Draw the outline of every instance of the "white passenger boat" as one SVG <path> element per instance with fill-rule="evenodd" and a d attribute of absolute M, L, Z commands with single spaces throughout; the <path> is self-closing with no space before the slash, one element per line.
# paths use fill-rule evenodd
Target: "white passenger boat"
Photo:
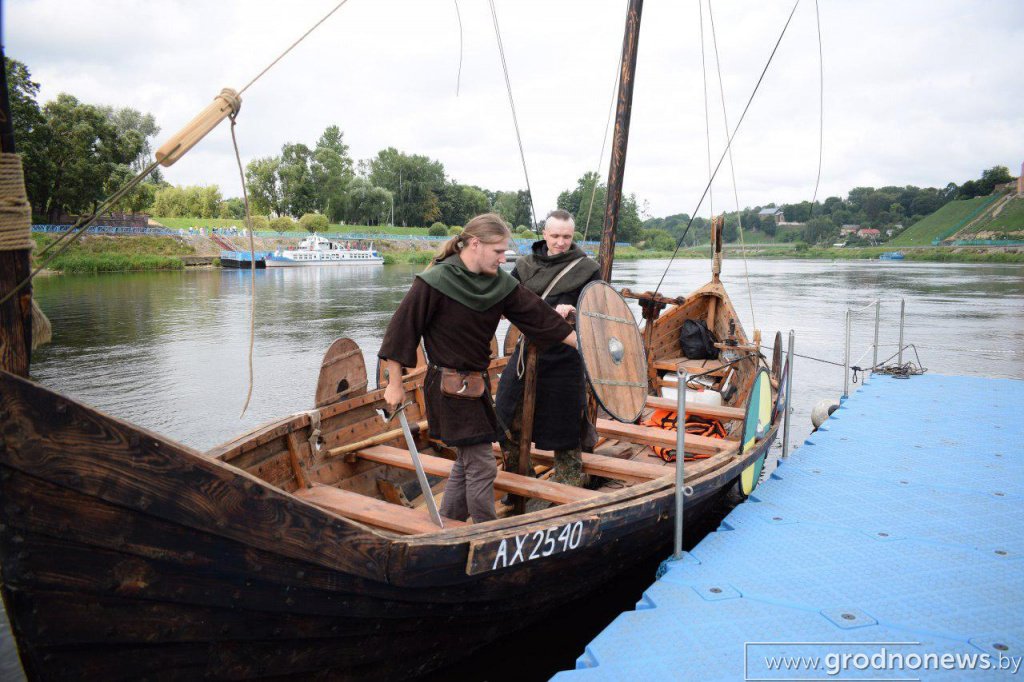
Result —
<path fill-rule="evenodd" d="M 327 265 L 380 265 L 384 263 L 382 256 L 371 246 L 367 249 L 355 249 L 314 234 L 300 242 L 297 248 L 274 251 L 266 255 L 266 267 L 285 267 Z"/>

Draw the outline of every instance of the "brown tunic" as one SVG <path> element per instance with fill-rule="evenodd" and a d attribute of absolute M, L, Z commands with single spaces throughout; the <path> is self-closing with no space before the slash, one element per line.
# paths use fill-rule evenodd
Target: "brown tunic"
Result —
<path fill-rule="evenodd" d="M 388 325 L 378 357 L 399 362 L 403 367 L 415 367 L 417 348 L 422 337 L 430 364 L 424 388 L 431 434 L 452 446 L 491 442 L 498 428 L 488 397 L 472 400 L 444 397 L 440 391 L 440 373 L 435 366 L 482 371 L 489 366 L 490 344 L 502 315 L 506 317 L 542 350 L 557 344 L 572 332 L 572 327 L 537 295 L 520 285 L 497 304 L 483 312 L 477 312 L 443 294 L 417 277 Z"/>

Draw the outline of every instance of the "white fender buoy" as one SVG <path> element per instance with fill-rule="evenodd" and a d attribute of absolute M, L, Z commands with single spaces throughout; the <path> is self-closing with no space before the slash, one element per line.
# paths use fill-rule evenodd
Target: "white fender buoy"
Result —
<path fill-rule="evenodd" d="M 839 400 L 828 398 L 820 401 L 813 408 L 811 414 L 811 420 L 815 429 L 819 428 L 840 405 Z"/>

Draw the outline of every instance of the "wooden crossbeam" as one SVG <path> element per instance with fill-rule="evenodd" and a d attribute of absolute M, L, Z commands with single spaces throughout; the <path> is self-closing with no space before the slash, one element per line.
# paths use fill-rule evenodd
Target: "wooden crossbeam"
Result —
<path fill-rule="evenodd" d="M 715 406 L 688 402 L 686 406 L 687 415 L 696 415 L 704 417 L 712 417 L 725 420 L 743 420 L 745 416 L 744 410 L 740 408 L 724 406 Z M 677 400 L 673 398 L 668 398 L 652 396 L 648 396 L 646 403 L 648 407 L 659 409 L 668 409 L 673 411 L 677 410 Z"/>
<path fill-rule="evenodd" d="M 496 489 L 525 497 L 540 499 L 559 504 L 563 504 L 590 498 L 600 493 L 594 491 L 507 472 L 498 471 L 494 485 Z M 360 450 L 355 454 L 359 458 L 405 469 L 414 469 L 410 454 L 407 450 L 386 446 L 375 446 Z M 445 477 L 449 476 L 453 461 L 421 453 L 419 456 L 426 474 Z"/>
<path fill-rule="evenodd" d="M 676 443 L 676 432 L 655 427 L 621 423 L 613 420 L 603 419 L 598 419 L 596 424 L 597 430 L 600 435 L 647 445 L 675 448 Z M 685 452 L 692 454 L 716 454 L 728 448 L 730 444 L 728 440 L 685 434 Z"/>
<path fill-rule="evenodd" d="M 631 483 L 637 483 L 644 482 L 672 474 L 675 465 L 664 465 L 651 462 L 643 462 L 606 456 L 592 453 L 582 453 L 583 471 L 588 474 Z M 554 461 L 554 455 L 553 451 L 531 448 L 531 462 L 551 465 Z M 495 452 L 500 452 L 500 447 L 495 443 L 494 448 Z"/>
<path fill-rule="evenodd" d="M 345 517 L 371 525 L 405 534 L 416 534 L 436 532 L 441 530 L 430 518 L 425 509 L 414 509 L 376 499 L 357 493 L 320 484 L 314 484 L 313 488 L 301 488 L 293 493 L 296 497 Z M 450 519 L 444 519 L 445 528 L 467 525 L 467 523 Z"/>
<path fill-rule="evenodd" d="M 723 367 L 723 363 L 716 360 L 696 360 L 684 357 L 668 358 L 654 361 L 654 367 L 659 370 L 676 371 L 681 363 L 684 370 L 692 374 L 699 374 L 711 371 L 721 370 Z"/>

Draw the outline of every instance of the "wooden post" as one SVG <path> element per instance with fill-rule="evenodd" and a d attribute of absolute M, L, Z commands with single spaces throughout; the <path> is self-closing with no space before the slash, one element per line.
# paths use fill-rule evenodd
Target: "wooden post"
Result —
<path fill-rule="evenodd" d="M 530 457 L 532 446 L 532 436 L 536 402 L 537 371 L 538 353 L 537 346 L 524 340 L 524 347 L 521 352 L 526 352 L 521 424 L 520 425 L 520 436 L 518 446 L 518 471 L 520 475 L 528 476 L 531 468 Z M 515 496 L 513 502 L 515 514 L 522 514 L 525 510 L 526 497 Z"/>
<path fill-rule="evenodd" d="M 31 353 L 32 288 L 30 282 L 0 307 L 0 369 L 25 377 L 29 376 Z M 0 298 L 5 296 L 30 274 L 30 250 L 0 251 Z M 15 153 L 13 126 L 11 117 L 3 46 L 0 44 L 0 149 L 5 153 Z"/>
<path fill-rule="evenodd" d="M 615 237 L 620 207 L 628 141 L 632 99 L 643 0 L 630 0 L 628 11 L 623 44 L 615 127 L 607 187 L 604 226 L 599 252 L 600 276 L 605 282 L 610 282 L 612 265 L 614 257 Z"/>

